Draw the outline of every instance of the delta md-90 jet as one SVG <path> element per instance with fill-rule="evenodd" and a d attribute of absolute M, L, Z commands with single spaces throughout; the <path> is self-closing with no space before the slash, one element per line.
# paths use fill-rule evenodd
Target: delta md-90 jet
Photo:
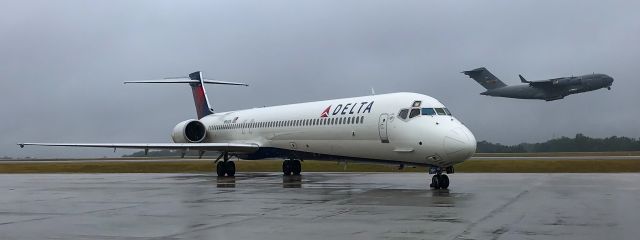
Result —
<path fill-rule="evenodd" d="M 449 179 L 446 174 L 454 173 L 454 165 L 469 159 L 476 149 L 476 140 L 468 128 L 451 114 L 449 110 L 435 98 L 415 93 L 393 93 L 295 104 L 213 113 L 203 84 L 248 85 L 241 83 L 227 82 L 204 79 L 201 72 L 193 72 L 186 78 L 124 82 L 129 83 L 186 83 L 191 86 L 197 113 L 197 119 L 189 119 L 175 125 L 171 137 L 174 143 L 19 143 L 20 148 L 28 145 L 51 146 L 118 148 L 133 149 L 169 149 L 184 152 L 191 150 L 199 151 L 201 157 L 207 151 L 220 152 L 220 156 L 215 160 L 217 176 L 234 176 L 236 171 L 235 163 L 230 160 L 231 156 L 249 160 L 276 158 L 285 159 L 282 164 L 283 175 L 298 175 L 302 172 L 301 159 L 326 160 L 345 160 L 419 166 L 427 166 L 432 176 L 431 188 L 449 188 Z"/>
<path fill-rule="evenodd" d="M 611 89 L 613 78 L 605 74 L 590 74 L 578 76 L 565 77 L 536 81 L 528 81 L 521 75 L 518 76 L 523 84 L 517 85 L 507 85 L 504 83 L 485 68 L 481 67 L 476 69 L 462 72 L 476 81 L 488 90 L 480 94 L 483 95 L 501 97 L 523 99 L 539 99 L 549 101 L 562 99 L 566 96 L 573 94 L 581 93 L 595 90 L 603 88 Z"/>

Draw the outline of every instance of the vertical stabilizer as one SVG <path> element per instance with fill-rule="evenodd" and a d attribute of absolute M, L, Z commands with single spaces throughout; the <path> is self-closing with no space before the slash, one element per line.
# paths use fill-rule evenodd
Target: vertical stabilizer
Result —
<path fill-rule="evenodd" d="M 505 84 L 485 68 L 481 66 L 481 68 L 474 69 L 469 71 L 463 71 L 464 74 L 470 77 L 476 81 L 484 87 L 489 90 L 503 87 L 508 86 Z"/>
<path fill-rule="evenodd" d="M 197 80 L 199 82 L 193 82 L 188 84 L 191 86 L 197 115 L 198 119 L 213 113 L 213 110 L 208 99 L 204 85 L 204 80 L 202 76 L 202 72 L 198 71 L 189 74 L 189 79 L 193 80 Z"/>

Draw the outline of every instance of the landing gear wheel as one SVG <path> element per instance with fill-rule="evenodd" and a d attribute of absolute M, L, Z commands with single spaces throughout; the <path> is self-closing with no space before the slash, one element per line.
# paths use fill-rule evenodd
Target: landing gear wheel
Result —
<path fill-rule="evenodd" d="M 224 177 L 226 172 L 226 166 L 225 162 L 218 162 L 216 168 L 217 176 L 220 177 Z"/>
<path fill-rule="evenodd" d="M 438 189 L 440 188 L 440 183 L 439 185 L 440 180 L 438 176 L 439 175 L 434 175 L 432 178 L 432 183 L 430 185 L 431 188 Z"/>
<path fill-rule="evenodd" d="M 283 174 L 286 176 L 288 176 L 292 174 L 292 167 L 293 167 L 291 163 L 293 161 L 289 160 L 285 160 L 284 162 L 283 160 L 282 168 Z"/>
<path fill-rule="evenodd" d="M 443 174 L 437 174 L 432 177 L 432 182 L 430 185 L 431 188 L 438 189 L 447 189 L 449 185 L 449 179 L 447 175 Z"/>
<path fill-rule="evenodd" d="M 225 167 L 227 176 L 231 177 L 235 176 L 236 169 L 235 164 L 233 161 L 227 161 L 229 162 L 225 162 Z"/>
<path fill-rule="evenodd" d="M 302 169 L 301 168 L 301 162 L 298 160 L 291 160 L 292 170 L 293 175 L 300 175 Z"/>
<path fill-rule="evenodd" d="M 443 174 L 438 176 L 439 181 L 439 187 L 442 189 L 447 189 L 449 185 L 449 179 L 447 175 Z"/>

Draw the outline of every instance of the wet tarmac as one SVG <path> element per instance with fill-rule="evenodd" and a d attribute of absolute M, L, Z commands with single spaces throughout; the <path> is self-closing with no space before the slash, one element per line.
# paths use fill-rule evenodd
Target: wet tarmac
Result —
<path fill-rule="evenodd" d="M 307 173 L 298 177 L 285 177 L 275 173 L 240 173 L 234 178 L 221 178 L 206 174 L 12 174 L 0 175 L 0 239 L 306 239 L 578 239 L 640 239 L 640 174 L 451 174 L 452 185 L 450 190 L 429 190 L 426 174 L 370 173 L 347 174 Z"/>

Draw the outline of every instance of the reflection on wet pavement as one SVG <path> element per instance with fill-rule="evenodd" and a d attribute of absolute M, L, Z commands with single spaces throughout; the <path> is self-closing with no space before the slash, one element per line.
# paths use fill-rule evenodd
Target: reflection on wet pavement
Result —
<path fill-rule="evenodd" d="M 238 173 L 236 177 L 218 177 L 213 174 L 31 174 L 0 175 L 0 239 L 319 239 L 637 239 L 640 234 L 637 224 L 640 220 L 640 174 L 451 174 L 452 185 L 450 190 L 432 190 L 428 188 L 428 178 L 426 174 L 305 173 L 301 176 L 285 176 L 273 173 Z"/>

